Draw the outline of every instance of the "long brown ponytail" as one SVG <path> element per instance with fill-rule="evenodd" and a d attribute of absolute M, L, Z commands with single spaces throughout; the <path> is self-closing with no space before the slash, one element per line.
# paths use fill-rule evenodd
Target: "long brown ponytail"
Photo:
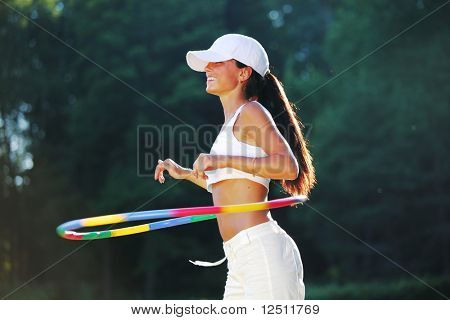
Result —
<path fill-rule="evenodd" d="M 294 103 L 290 102 L 286 95 L 281 81 L 272 73 L 269 70 L 264 77 L 263 77 L 252 69 L 252 73 L 245 86 L 244 93 L 246 100 L 256 96 L 261 104 L 268 109 L 274 118 L 273 119 L 281 133 L 289 144 L 299 164 L 299 176 L 294 180 L 281 180 L 281 187 L 288 193 L 292 195 L 309 195 L 310 191 L 316 183 L 315 170 L 312 164 L 312 157 L 307 147 L 307 143 L 301 130 L 305 128 L 298 117 L 297 108 Z M 236 61 L 237 68 L 242 68 L 247 67 L 246 65 Z"/>

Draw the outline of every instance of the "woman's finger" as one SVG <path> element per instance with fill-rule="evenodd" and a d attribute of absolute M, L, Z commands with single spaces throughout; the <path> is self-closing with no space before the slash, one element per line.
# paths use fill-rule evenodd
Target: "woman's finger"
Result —
<path fill-rule="evenodd" d="M 157 180 L 159 176 L 162 169 L 160 164 L 159 163 L 156 167 L 154 177 L 155 180 Z"/>
<path fill-rule="evenodd" d="M 158 167 L 157 178 L 161 184 L 162 183 L 163 183 L 165 179 L 164 178 L 163 174 L 165 169 L 164 162 L 165 161 L 159 160 L 158 161 Z"/>

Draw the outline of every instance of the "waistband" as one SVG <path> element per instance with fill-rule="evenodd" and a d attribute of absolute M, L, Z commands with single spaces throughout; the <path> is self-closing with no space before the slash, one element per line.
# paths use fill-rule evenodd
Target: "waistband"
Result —
<path fill-rule="evenodd" d="M 241 247 L 249 244 L 255 239 L 264 236 L 268 234 L 279 233 L 286 233 L 278 224 L 276 220 L 269 220 L 269 221 L 262 223 L 241 231 L 232 238 L 227 241 L 223 242 L 223 246 L 226 256 L 234 255 Z"/>
<path fill-rule="evenodd" d="M 239 249 L 243 246 L 249 244 L 253 240 L 262 236 L 272 233 L 286 233 L 278 224 L 276 220 L 269 220 L 269 221 L 262 223 L 240 231 L 234 236 L 230 239 L 224 242 L 223 243 L 223 248 L 225 253 L 225 257 L 220 260 L 215 262 L 197 261 L 193 261 L 189 260 L 192 264 L 200 266 L 208 267 L 217 266 L 221 264 L 230 256 L 234 256 Z"/>

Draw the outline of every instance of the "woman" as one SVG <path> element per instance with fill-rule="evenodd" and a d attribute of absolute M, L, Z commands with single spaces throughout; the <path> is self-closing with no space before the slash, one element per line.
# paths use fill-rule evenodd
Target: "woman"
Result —
<path fill-rule="evenodd" d="M 228 205 L 267 201 L 270 179 L 280 180 L 283 189 L 292 195 L 308 195 L 316 182 L 310 154 L 300 128 L 301 123 L 296 117 L 293 104 L 289 102 L 279 81 L 269 70 L 269 62 L 266 52 L 259 42 L 252 38 L 238 34 L 227 34 L 217 39 L 208 50 L 189 51 L 186 56 L 188 65 L 195 71 L 206 72 L 206 91 L 219 97 L 224 110 L 225 122 L 209 154 L 200 154 L 191 169 L 181 167 L 170 159 L 160 160 L 155 171 L 155 179 L 164 183 L 164 169 L 175 179 L 187 179 L 212 193 L 214 205 Z M 228 272 L 223 299 L 304 299 L 303 266 L 298 248 L 293 240 L 272 218 L 269 210 L 216 216 L 222 238 L 225 255 L 228 260 Z M 215 263 L 192 262 L 197 265 L 210 266 L 221 264 L 225 258 Z M 292 142 L 288 144 L 277 126 L 282 127 Z M 276 115 L 276 123 L 272 115 Z"/>

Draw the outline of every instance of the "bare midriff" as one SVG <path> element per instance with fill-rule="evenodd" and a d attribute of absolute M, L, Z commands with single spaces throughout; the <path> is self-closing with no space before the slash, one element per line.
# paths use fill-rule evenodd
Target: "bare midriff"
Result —
<path fill-rule="evenodd" d="M 267 188 L 261 184 L 248 179 L 228 179 L 217 182 L 212 185 L 212 192 L 214 205 L 218 206 L 250 203 L 266 201 L 268 192 Z M 221 214 L 217 214 L 217 220 L 221 236 L 223 241 L 227 241 L 241 231 L 251 227 L 271 220 L 270 215 L 270 210 L 264 210 L 260 211 L 252 211 L 239 213 Z"/>

